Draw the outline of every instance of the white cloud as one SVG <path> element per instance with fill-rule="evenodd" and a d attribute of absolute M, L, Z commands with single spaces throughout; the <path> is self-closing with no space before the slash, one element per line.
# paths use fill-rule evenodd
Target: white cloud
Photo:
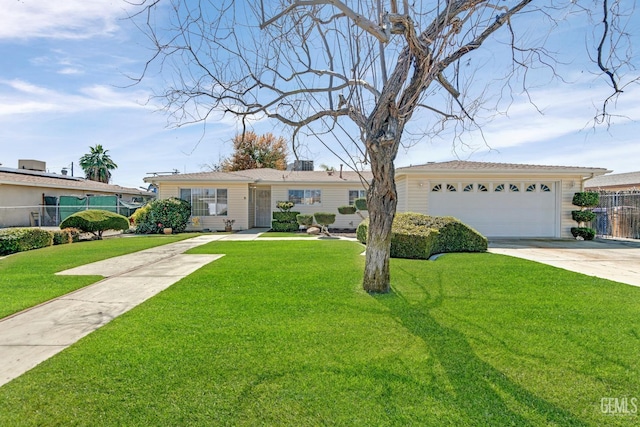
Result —
<path fill-rule="evenodd" d="M 82 39 L 100 35 L 113 33 L 118 28 L 117 19 L 125 16 L 125 10 L 126 2 L 75 0 L 48 0 L 44 1 L 28 0 L 9 0 L 4 2 L 0 16 L 0 39 L 19 39 L 42 38 L 65 39 Z"/>
<path fill-rule="evenodd" d="M 30 114 L 46 112 L 69 113 L 108 108 L 143 108 L 135 99 L 146 99 L 146 95 L 143 91 L 131 92 L 118 92 L 112 87 L 101 85 L 93 85 L 79 89 L 79 94 L 66 93 L 35 85 L 22 80 L 0 80 L 0 118 L 8 116 Z M 10 90 L 2 90 L 2 86 L 8 87 Z"/>

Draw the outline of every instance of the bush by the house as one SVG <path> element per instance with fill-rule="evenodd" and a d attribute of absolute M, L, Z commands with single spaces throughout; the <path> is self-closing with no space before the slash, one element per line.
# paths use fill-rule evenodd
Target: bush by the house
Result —
<path fill-rule="evenodd" d="M 66 218 L 60 225 L 61 229 L 71 227 L 76 228 L 82 231 L 91 233 L 101 240 L 104 230 L 127 230 L 129 227 L 129 220 L 122 215 L 104 210 L 84 210 L 86 211 L 77 212 Z"/>
<path fill-rule="evenodd" d="M 37 228 L 6 228 L 0 230 L 0 255 L 8 255 L 14 253 L 51 246 L 53 243 L 53 234 L 49 231 Z"/>
<path fill-rule="evenodd" d="M 56 230 L 52 232 L 53 241 L 53 245 L 69 244 L 73 242 L 72 235 L 69 229 L 64 229 L 62 230 Z"/>
<path fill-rule="evenodd" d="M 572 217 L 580 226 L 571 228 L 572 235 L 576 238 L 581 238 L 585 240 L 592 240 L 595 236 L 595 230 L 588 227 L 584 227 L 584 223 L 592 221 L 596 216 L 591 209 L 599 204 L 599 194 L 594 192 L 577 192 L 573 195 L 572 204 L 581 208 L 579 211 L 572 211 Z"/>
<path fill-rule="evenodd" d="M 579 237 L 585 240 L 593 240 L 595 236 L 595 230 L 591 228 L 587 227 L 572 227 L 571 229 L 571 233 L 575 239 Z"/>
<path fill-rule="evenodd" d="M 583 207 L 594 207 L 598 206 L 599 202 L 599 194 L 595 192 L 576 192 L 573 197 L 572 202 L 573 205 Z"/>
<path fill-rule="evenodd" d="M 589 222 L 593 221 L 596 217 L 596 214 L 590 210 L 573 210 L 572 213 L 572 219 L 577 222 L 579 223 L 584 222 Z"/>
<path fill-rule="evenodd" d="M 142 234 L 163 233 L 164 228 L 171 228 L 174 233 L 183 232 L 187 227 L 191 213 L 191 205 L 182 199 L 174 198 L 155 200 L 140 208 L 130 217 L 136 227 L 136 233 Z"/>
<path fill-rule="evenodd" d="M 355 206 L 354 206 L 348 205 L 350 206 L 341 206 L 337 208 L 339 213 L 345 215 L 351 214 L 355 214 L 357 210 Z"/>
<path fill-rule="evenodd" d="M 428 259 L 432 254 L 451 252 L 483 252 L 487 250 L 488 240 L 475 230 L 452 217 L 436 217 L 413 213 L 397 213 L 392 226 L 391 256 L 398 258 L 407 258 Z M 357 228 L 356 237 L 361 243 L 366 243 L 369 221 L 367 217 Z"/>
<path fill-rule="evenodd" d="M 354 205 L 357 210 L 362 211 L 366 211 L 367 209 L 367 203 L 366 198 L 358 198 L 354 200 Z"/>
<path fill-rule="evenodd" d="M 309 227 L 313 225 L 313 215 L 311 214 L 299 214 L 297 215 L 296 216 L 296 220 L 297 222 L 300 226 Z"/>
<path fill-rule="evenodd" d="M 291 210 L 295 204 L 293 202 L 285 201 L 277 201 L 276 206 L 279 210 L 279 212 L 273 212 L 272 215 L 273 220 L 271 230 L 277 232 L 294 232 L 299 230 L 299 225 L 297 221 L 297 215 L 301 213 L 292 211 Z"/>
<path fill-rule="evenodd" d="M 334 213 L 322 212 L 316 212 L 318 213 L 314 213 L 314 217 L 317 224 L 321 226 L 321 227 L 324 232 L 328 232 L 327 227 L 328 229 L 328 226 L 334 223 L 336 218 L 336 214 Z"/>
<path fill-rule="evenodd" d="M 272 216 L 274 221 L 283 222 L 296 222 L 297 220 L 297 216 L 300 212 L 282 211 L 280 212 L 273 212 Z"/>

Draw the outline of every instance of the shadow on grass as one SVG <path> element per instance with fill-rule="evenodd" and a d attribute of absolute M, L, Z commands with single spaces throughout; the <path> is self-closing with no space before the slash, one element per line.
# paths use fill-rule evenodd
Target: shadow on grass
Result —
<path fill-rule="evenodd" d="M 438 387 L 442 391 L 442 396 L 433 396 L 443 400 L 448 407 L 454 408 L 467 420 L 469 425 L 505 425 L 532 426 L 541 424 L 583 426 L 589 425 L 569 412 L 532 393 L 510 379 L 502 372 L 480 358 L 469 343 L 464 333 L 442 324 L 432 315 L 432 311 L 441 307 L 445 299 L 441 285 L 434 295 L 414 276 L 413 283 L 421 298 L 409 298 L 395 288 L 390 294 L 374 296 L 380 303 L 389 309 L 393 317 L 412 334 L 424 341 L 434 362 L 440 365 L 448 383 Z"/>

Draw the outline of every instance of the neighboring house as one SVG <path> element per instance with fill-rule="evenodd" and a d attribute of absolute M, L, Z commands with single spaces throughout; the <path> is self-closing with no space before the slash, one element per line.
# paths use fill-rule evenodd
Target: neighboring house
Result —
<path fill-rule="evenodd" d="M 610 172 L 602 168 L 551 166 L 455 161 L 396 168 L 396 182 L 398 197 L 397 212 L 416 212 L 431 215 L 448 215 L 456 217 L 489 237 L 545 237 L 558 238 L 571 237 L 570 230 L 575 224 L 571 217 L 571 210 L 577 209 L 571 203 L 575 192 L 584 190 L 584 180 Z M 272 212 L 277 211 L 275 202 L 285 200 L 296 202 L 294 210 L 304 213 L 329 212 L 338 214 L 332 228 L 353 230 L 362 219 L 357 214 L 343 215 L 337 213 L 338 207 L 351 204 L 355 198 L 364 196 L 371 172 L 281 171 L 270 169 L 254 169 L 235 172 L 208 172 L 147 177 L 144 181 L 158 187 L 158 198 L 180 197 L 192 203 L 192 217 L 197 217 L 198 228 L 220 230 L 224 228 L 224 220 L 235 219 L 234 228 L 238 230 L 256 227 L 270 227 Z"/>
<path fill-rule="evenodd" d="M 146 201 L 156 195 L 147 191 L 107 184 L 66 175 L 45 172 L 45 163 L 34 161 L 20 161 L 20 168 L 16 169 L 12 168 L 0 167 L 0 227 L 30 226 L 37 225 L 57 225 L 60 219 L 60 207 L 57 202 L 62 198 L 80 202 L 77 206 L 69 208 L 77 210 L 82 200 L 87 200 L 86 204 L 90 203 L 86 196 L 116 196 L 108 198 L 113 201 L 114 211 L 126 210 L 123 206 L 128 206 L 133 203 Z M 102 203 L 107 198 L 102 197 Z"/>
<path fill-rule="evenodd" d="M 640 192 L 640 172 L 631 172 L 629 173 L 609 174 L 600 176 L 590 179 L 585 182 L 585 190 L 592 191 L 605 191 L 609 192 L 626 191 L 635 191 Z"/>

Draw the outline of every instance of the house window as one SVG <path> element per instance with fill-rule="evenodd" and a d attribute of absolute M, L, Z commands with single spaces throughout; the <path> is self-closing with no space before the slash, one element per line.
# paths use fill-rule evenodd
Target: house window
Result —
<path fill-rule="evenodd" d="M 473 184 L 468 184 L 464 186 L 463 191 L 464 192 L 473 192 Z"/>
<path fill-rule="evenodd" d="M 448 192 L 456 192 L 457 190 L 455 186 L 451 184 L 447 184 L 446 187 Z"/>
<path fill-rule="evenodd" d="M 440 184 L 435 184 L 437 185 L 433 186 L 431 191 L 434 192 L 440 192 L 442 189 L 442 185 Z"/>
<path fill-rule="evenodd" d="M 366 190 L 349 190 L 348 194 L 349 196 L 349 205 L 352 206 L 354 205 L 356 199 L 361 198 L 366 198 Z"/>
<path fill-rule="evenodd" d="M 190 203 L 191 205 L 191 216 L 227 216 L 228 212 L 228 193 L 227 189 L 204 188 L 184 188 L 180 190 L 180 198 Z"/>
<path fill-rule="evenodd" d="M 549 185 L 545 184 L 540 184 L 540 191 L 543 192 L 551 192 L 551 189 Z"/>
<path fill-rule="evenodd" d="M 315 190 L 289 190 L 288 195 L 288 201 L 292 202 L 299 205 L 317 205 L 321 204 L 321 190 Z"/>
<path fill-rule="evenodd" d="M 536 190 L 536 184 L 534 183 L 535 184 L 531 184 L 527 186 L 526 191 L 527 192 L 535 192 Z"/>
<path fill-rule="evenodd" d="M 510 192 L 519 192 L 520 190 L 519 186 L 515 184 L 509 184 L 509 188 Z"/>
<path fill-rule="evenodd" d="M 496 186 L 494 190 L 496 192 L 501 192 L 505 191 L 505 186 L 504 184 L 500 184 Z"/>
<path fill-rule="evenodd" d="M 488 192 L 488 189 L 486 185 L 484 184 L 477 184 L 477 188 L 479 192 Z"/>

